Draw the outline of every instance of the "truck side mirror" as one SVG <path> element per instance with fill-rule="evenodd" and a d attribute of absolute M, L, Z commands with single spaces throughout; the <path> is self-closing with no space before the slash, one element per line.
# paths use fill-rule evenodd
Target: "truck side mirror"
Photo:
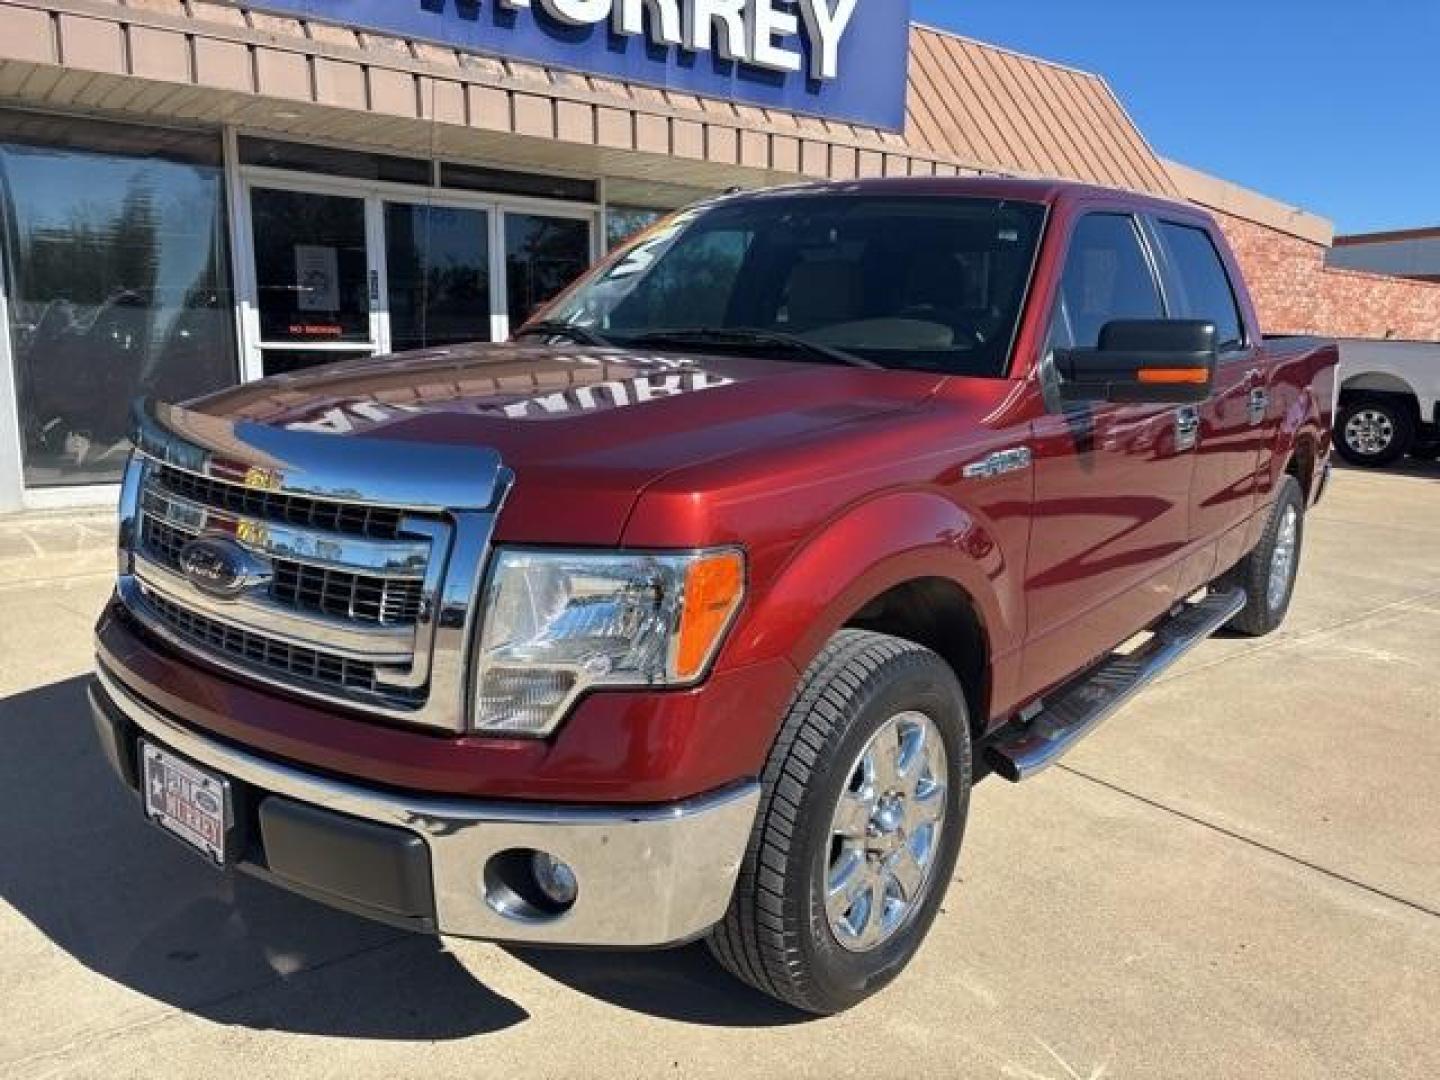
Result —
<path fill-rule="evenodd" d="M 1190 320 L 1115 320 L 1103 326 L 1097 348 L 1057 349 L 1053 360 L 1061 381 L 1061 398 L 1066 401 L 1103 401 L 1115 403 L 1187 404 L 1204 401 L 1210 396 L 1218 357 L 1216 326 L 1210 322 Z"/>

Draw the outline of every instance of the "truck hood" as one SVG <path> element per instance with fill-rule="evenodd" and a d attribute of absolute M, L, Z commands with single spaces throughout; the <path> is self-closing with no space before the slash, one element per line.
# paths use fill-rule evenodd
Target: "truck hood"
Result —
<path fill-rule="evenodd" d="M 925 402 L 943 380 L 938 376 L 743 357 L 512 345 L 470 345 L 338 364 L 241 386 L 190 404 L 187 408 L 211 415 L 344 438 L 492 447 L 517 477 L 500 523 L 500 538 L 509 543 L 617 544 L 634 501 L 650 484 L 676 471 L 746 451 L 868 421 Z"/>

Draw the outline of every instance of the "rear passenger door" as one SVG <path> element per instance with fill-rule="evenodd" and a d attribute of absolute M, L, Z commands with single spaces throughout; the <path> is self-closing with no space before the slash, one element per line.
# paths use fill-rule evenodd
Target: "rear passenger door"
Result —
<path fill-rule="evenodd" d="M 1197 543 L 1220 541 L 1220 556 L 1228 565 L 1243 555 L 1244 535 L 1230 535 L 1248 523 L 1255 501 L 1257 471 L 1264 442 L 1268 395 L 1260 351 L 1244 321 L 1233 283 L 1209 231 L 1197 223 L 1159 218 L 1149 222 L 1165 264 L 1167 289 L 1174 317 L 1205 320 L 1215 323 L 1220 356 L 1212 396 L 1196 410 L 1199 423 L 1195 436 L 1195 471 L 1190 506 L 1190 541 Z"/>

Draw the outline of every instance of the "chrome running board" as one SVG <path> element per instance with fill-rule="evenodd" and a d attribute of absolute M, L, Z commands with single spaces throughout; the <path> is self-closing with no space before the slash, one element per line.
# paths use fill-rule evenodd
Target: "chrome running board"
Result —
<path fill-rule="evenodd" d="M 1053 765 L 1086 736 L 1187 653 L 1233 619 L 1245 606 L 1247 599 L 1243 590 L 1207 594 L 1201 601 L 1182 604 L 1179 610 L 1154 628 L 1150 637 L 1132 652 L 1114 654 L 1045 700 L 1042 707 L 1020 726 L 1003 731 L 987 750 L 997 772 L 1014 783 L 1027 779 Z"/>

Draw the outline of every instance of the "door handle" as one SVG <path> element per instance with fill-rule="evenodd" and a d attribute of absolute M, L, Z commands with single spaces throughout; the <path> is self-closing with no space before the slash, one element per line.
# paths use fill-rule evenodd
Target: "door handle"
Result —
<path fill-rule="evenodd" d="M 1201 425 L 1200 411 L 1194 406 L 1185 406 L 1176 410 L 1175 417 L 1177 448 L 1182 451 L 1191 449 L 1197 444 Z"/>
<path fill-rule="evenodd" d="M 1249 420 L 1252 425 L 1263 422 L 1268 412 L 1270 397 L 1268 390 L 1262 387 L 1251 390 L 1249 401 Z"/>

